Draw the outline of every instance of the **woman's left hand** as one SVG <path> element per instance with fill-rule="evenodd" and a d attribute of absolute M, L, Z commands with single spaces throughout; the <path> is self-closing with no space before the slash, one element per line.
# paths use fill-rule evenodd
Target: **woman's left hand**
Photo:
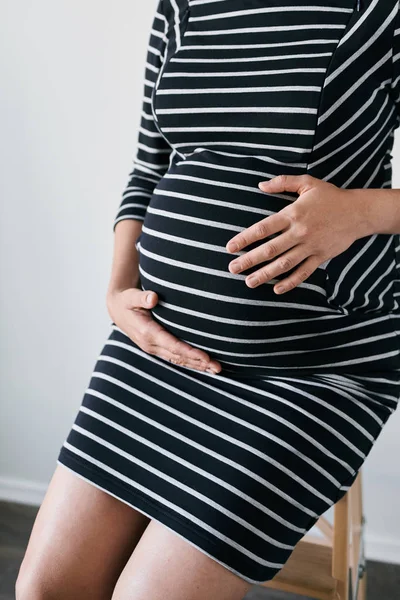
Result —
<path fill-rule="evenodd" d="M 291 275 L 277 283 L 274 288 L 275 293 L 283 293 L 292 289 L 308 278 L 325 261 L 342 253 L 356 240 L 368 234 L 367 204 L 362 195 L 362 190 L 340 188 L 331 183 L 306 175 L 295 176 L 281 175 L 259 184 L 260 190 L 273 194 L 287 191 L 299 193 L 299 197 L 290 205 L 252 225 L 233 237 L 226 245 L 227 252 L 237 252 L 254 242 L 280 232 L 281 234 L 249 251 L 229 263 L 229 271 L 236 274 L 271 259 L 269 264 L 262 267 L 246 277 L 246 284 L 252 288 L 266 282 L 300 265 Z"/>

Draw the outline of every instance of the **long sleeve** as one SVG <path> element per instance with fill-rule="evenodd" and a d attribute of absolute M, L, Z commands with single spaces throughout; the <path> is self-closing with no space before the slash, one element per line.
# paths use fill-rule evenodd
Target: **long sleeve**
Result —
<path fill-rule="evenodd" d="M 126 186 L 122 193 L 122 199 L 113 226 L 113 232 L 117 223 L 124 219 L 144 220 L 145 214 L 153 191 L 157 184 L 168 168 L 170 156 L 172 149 L 160 133 L 155 122 L 151 104 L 151 96 L 163 63 L 167 43 L 166 32 L 166 21 L 163 11 L 163 0 L 159 0 L 158 8 L 155 15 L 148 45 L 142 111 L 135 156 L 133 160 L 133 166 Z"/>
<path fill-rule="evenodd" d="M 394 21 L 393 47 L 392 50 L 393 51 L 392 58 L 392 76 L 391 87 L 393 91 L 393 96 L 395 104 L 396 104 L 397 112 L 398 125 L 400 125 L 400 9 L 398 5 L 398 11 Z"/>

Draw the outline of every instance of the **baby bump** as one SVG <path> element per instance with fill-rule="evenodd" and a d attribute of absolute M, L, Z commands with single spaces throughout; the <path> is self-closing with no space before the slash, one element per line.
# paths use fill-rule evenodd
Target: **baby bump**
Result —
<path fill-rule="evenodd" d="M 140 259 L 139 264 L 142 289 L 152 289 L 159 294 L 159 302 L 153 310 L 153 317 L 175 335 L 214 354 L 240 361 L 267 354 L 267 346 L 272 345 L 274 352 L 279 351 L 279 338 L 286 325 L 303 330 L 316 319 L 331 317 L 338 312 L 326 303 L 325 271 L 319 267 L 306 281 L 287 293 L 279 296 L 272 290 L 277 278 L 252 289 L 246 285 L 245 278 L 254 268 L 239 274 L 230 274 L 228 264 L 236 256 L 243 253 L 233 254 L 226 250 L 227 241 L 240 231 L 281 209 L 293 199 L 268 195 L 258 190 L 257 183 L 266 178 L 257 173 L 244 175 L 236 169 L 219 169 L 217 180 L 215 166 L 211 170 L 206 163 L 184 161 L 184 164 L 171 168 L 156 188 L 149 204 L 138 245 Z M 282 352 L 286 345 L 282 339 Z M 278 279 L 287 277 L 285 272 Z"/>

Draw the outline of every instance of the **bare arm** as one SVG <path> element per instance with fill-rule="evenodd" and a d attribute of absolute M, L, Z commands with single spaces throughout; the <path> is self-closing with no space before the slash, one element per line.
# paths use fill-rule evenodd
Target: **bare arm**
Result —
<path fill-rule="evenodd" d="M 152 316 L 151 310 L 158 302 L 158 295 L 152 290 L 143 291 L 139 283 L 139 253 L 136 248 L 135 243 L 142 230 L 142 225 L 154 188 L 168 169 L 170 153 L 172 149 L 158 130 L 151 107 L 152 92 L 162 65 L 166 49 L 166 32 L 167 24 L 163 11 L 163 0 L 159 0 L 150 36 L 147 58 L 141 120 L 138 136 L 137 148 L 132 167 L 113 226 L 114 236 L 114 247 L 111 273 L 106 298 L 107 309 L 114 323 L 135 343 L 144 351 L 179 365 L 215 372 L 221 371 L 221 365 L 215 360 L 211 361 L 206 352 L 191 346 L 173 335 L 159 324 Z"/>
<path fill-rule="evenodd" d="M 141 231 L 142 222 L 134 219 L 125 219 L 115 225 L 113 258 L 111 273 L 106 299 L 108 312 L 114 323 L 135 343 L 144 351 L 179 365 L 213 373 L 221 371 L 221 366 L 216 360 L 211 360 L 207 353 L 191 346 L 170 333 L 154 320 L 150 311 L 158 302 L 158 295 L 152 291 L 143 291 L 139 285 L 139 254 L 135 247 L 135 243 Z"/>
<path fill-rule="evenodd" d="M 115 227 L 113 256 L 111 274 L 107 293 L 107 297 L 112 296 L 114 292 L 132 287 L 138 287 L 139 281 L 138 261 L 139 261 L 138 251 L 136 250 L 135 243 L 141 232 L 142 228 L 142 221 L 131 219 L 126 219 L 117 223 Z"/>
<path fill-rule="evenodd" d="M 364 208 L 366 227 L 365 235 L 380 234 L 400 234 L 400 189 L 355 189 L 350 191 Z"/>

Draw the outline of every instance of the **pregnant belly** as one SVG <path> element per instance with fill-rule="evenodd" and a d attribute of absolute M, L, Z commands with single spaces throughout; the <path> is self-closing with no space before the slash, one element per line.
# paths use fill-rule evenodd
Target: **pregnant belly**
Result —
<path fill-rule="evenodd" d="M 319 267 L 305 282 L 281 296 L 272 291 L 277 278 L 251 290 L 245 283 L 245 276 L 256 268 L 237 274 L 231 274 L 228 268 L 229 262 L 249 248 L 237 254 L 228 253 L 225 247 L 229 239 L 243 229 L 280 210 L 295 198 L 288 195 L 269 195 L 258 190 L 258 182 L 273 176 L 262 171 L 263 164 L 247 157 L 227 166 L 221 156 L 213 157 L 208 152 L 192 160 L 188 159 L 172 166 L 156 188 L 149 204 L 138 246 L 140 276 L 142 288 L 157 291 L 160 301 L 152 311 L 155 319 L 176 336 L 206 351 L 232 371 L 248 366 L 266 366 L 280 363 L 293 339 L 301 340 L 301 347 L 311 349 L 317 344 L 314 334 L 321 328 L 321 319 L 325 320 L 325 329 L 334 328 L 334 322 L 340 314 L 326 302 L 325 270 Z M 285 273 L 277 277 L 281 280 L 289 274 Z"/>

